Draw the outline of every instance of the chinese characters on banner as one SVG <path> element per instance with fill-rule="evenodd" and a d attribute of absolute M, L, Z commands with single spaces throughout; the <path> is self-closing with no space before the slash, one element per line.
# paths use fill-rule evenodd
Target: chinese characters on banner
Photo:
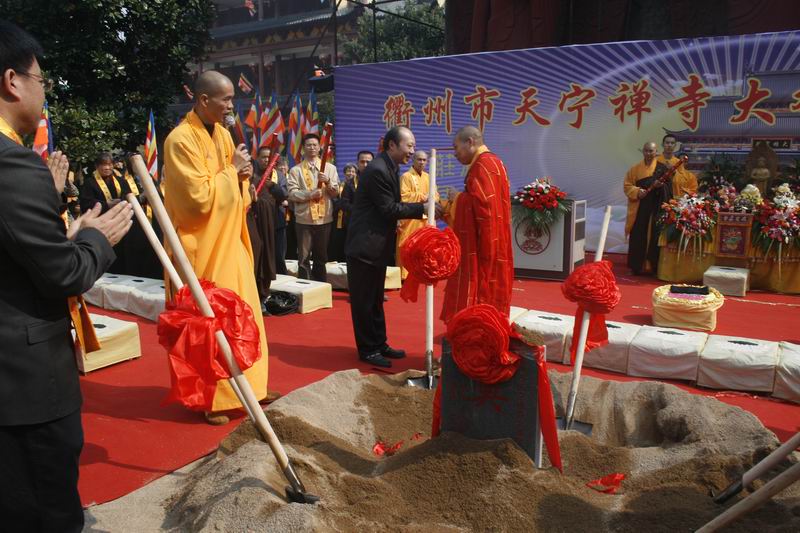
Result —
<path fill-rule="evenodd" d="M 608 104 L 614 116 L 624 124 L 627 117 L 634 117 L 637 131 L 648 114 L 652 113 L 651 99 L 653 95 L 647 78 L 636 81 L 620 81 L 614 94 L 608 97 Z M 667 109 L 674 109 L 688 128 L 694 132 L 700 127 L 700 110 L 705 107 L 712 94 L 705 86 L 699 75 L 689 74 L 685 84 L 679 86 L 679 94 L 665 102 Z M 755 77 L 747 79 L 746 94 L 731 103 L 736 111 L 727 121 L 733 125 L 743 124 L 752 118 L 771 126 L 776 124 L 775 111 L 763 104 L 771 95 L 771 90 L 762 87 L 761 81 Z M 561 92 L 556 109 L 561 113 L 570 115 L 570 127 L 580 130 L 584 124 L 585 111 L 594 104 L 597 93 L 595 89 L 571 82 L 567 91 Z M 493 120 L 496 103 L 504 96 L 499 89 L 477 84 L 473 92 L 464 96 L 462 100 L 481 131 Z M 428 97 L 420 109 L 426 126 L 442 126 L 447 134 L 452 133 L 452 120 L 454 92 L 451 88 L 445 88 L 441 94 Z M 518 126 L 530 120 L 542 127 L 550 126 L 552 121 L 540 112 L 539 90 L 534 85 L 519 91 L 519 101 L 514 107 L 515 117 L 510 124 Z M 386 97 L 383 118 L 386 128 L 397 126 L 411 127 L 411 116 L 415 114 L 414 103 L 409 100 L 403 92 Z M 792 96 L 794 100 L 788 107 L 789 112 L 800 113 L 800 88 Z"/>

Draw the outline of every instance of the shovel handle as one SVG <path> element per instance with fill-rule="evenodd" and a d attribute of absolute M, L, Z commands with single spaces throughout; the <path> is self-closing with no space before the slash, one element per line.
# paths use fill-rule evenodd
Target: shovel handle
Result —
<path fill-rule="evenodd" d="M 133 193 L 129 193 L 126 197 L 127 202 L 132 206 L 135 216 L 145 234 L 147 239 L 167 273 L 172 284 L 176 289 L 180 289 L 184 285 L 178 273 L 152 227 L 136 197 Z"/>
<path fill-rule="evenodd" d="M 710 533 L 718 531 L 740 518 L 756 509 L 765 503 L 775 495 L 791 485 L 800 479 L 800 463 L 797 463 L 767 483 L 762 487 L 726 510 L 722 513 L 699 529 L 695 533 Z"/>
<path fill-rule="evenodd" d="M 426 363 L 426 373 L 428 380 L 429 387 L 433 380 L 433 352 L 434 348 L 433 344 L 434 332 L 434 289 L 433 285 L 426 285 L 426 324 L 425 335 Z M 435 216 L 436 178 L 437 151 L 435 148 L 431 150 L 430 160 L 429 187 L 429 193 L 427 205 L 427 226 L 436 226 Z"/>
<path fill-rule="evenodd" d="M 129 193 L 125 198 L 132 206 L 134 213 L 150 244 L 168 275 L 173 286 L 178 290 L 184 286 L 183 282 L 171 261 L 166 251 L 154 231 L 135 195 Z M 229 384 L 251 419 L 253 419 L 250 406 L 246 401 L 241 391 L 235 381 L 228 379 Z"/>
<path fill-rule="evenodd" d="M 754 481 L 762 476 L 791 454 L 796 449 L 800 446 L 800 431 L 751 468 L 742 475 L 741 479 L 731 484 L 721 493 L 714 498 L 714 502 L 723 503 L 737 494 L 750 485 Z"/>
<path fill-rule="evenodd" d="M 568 397 L 567 407 L 565 415 L 565 429 L 571 429 L 573 421 L 578 388 L 582 370 L 583 361 L 585 353 L 585 345 L 588 333 L 590 317 L 590 313 L 584 312 L 581 319 L 581 327 L 579 331 L 578 343 L 577 347 L 572 379 Z M 597 250 L 595 256 L 595 262 L 601 261 L 604 253 L 605 242 L 607 237 L 611 214 L 611 206 L 606 206 Z"/>
<path fill-rule="evenodd" d="M 214 314 L 185 253 L 167 213 L 141 157 L 137 154 L 131 157 L 131 164 L 135 173 L 139 175 L 146 196 L 162 229 L 185 280 L 188 284 L 198 306 L 204 316 L 213 318 Z M 217 330 L 215 336 L 232 377 L 240 392 L 249 415 L 271 449 L 283 472 L 292 471 L 288 456 L 255 397 L 250 385 L 233 357 L 229 342 L 222 331 Z M 295 475 L 293 479 L 288 479 L 295 489 L 305 493 L 305 488 Z"/>

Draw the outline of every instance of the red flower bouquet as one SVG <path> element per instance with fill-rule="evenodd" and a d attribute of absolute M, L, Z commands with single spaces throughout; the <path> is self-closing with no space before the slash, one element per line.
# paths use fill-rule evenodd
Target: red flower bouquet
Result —
<path fill-rule="evenodd" d="M 550 227 L 561 215 L 569 212 L 570 208 L 566 200 L 566 193 L 555 186 L 550 184 L 548 176 L 544 178 L 538 178 L 515 193 L 511 199 L 511 205 L 521 207 L 513 210 L 513 217 L 515 225 L 527 220 L 533 228 L 540 230 Z"/>

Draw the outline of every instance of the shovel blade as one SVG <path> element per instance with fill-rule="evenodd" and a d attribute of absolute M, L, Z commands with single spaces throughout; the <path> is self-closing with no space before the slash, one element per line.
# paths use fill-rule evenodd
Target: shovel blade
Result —
<path fill-rule="evenodd" d="M 438 377 L 434 375 L 424 375 L 419 377 L 409 378 L 406 381 L 406 385 L 425 389 L 430 390 L 436 388 L 438 383 Z"/>
<path fill-rule="evenodd" d="M 285 489 L 287 501 L 291 503 L 314 504 L 320 500 L 320 497 L 303 491 L 301 490 L 297 490 L 287 485 Z"/>
<path fill-rule="evenodd" d="M 571 426 L 568 428 L 566 426 L 566 420 L 563 418 L 556 418 L 557 428 L 560 430 L 564 430 L 568 429 L 572 430 L 577 431 L 591 437 L 593 425 L 588 423 L 573 420 Z"/>

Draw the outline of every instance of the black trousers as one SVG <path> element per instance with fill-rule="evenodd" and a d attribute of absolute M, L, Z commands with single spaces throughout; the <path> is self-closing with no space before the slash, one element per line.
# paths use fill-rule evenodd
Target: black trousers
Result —
<path fill-rule="evenodd" d="M 286 275 L 287 271 L 285 262 L 286 256 L 287 243 L 286 226 L 275 229 L 275 251 L 276 273 L 279 274 Z"/>
<path fill-rule="evenodd" d="M 307 279 L 323 282 L 327 282 L 326 265 L 328 258 L 328 246 L 332 223 L 317 225 L 310 225 L 295 223 L 298 247 L 298 278 Z M 313 267 L 310 265 L 313 260 Z"/>
<path fill-rule="evenodd" d="M 40 424 L 13 426 L 0 426 L 0 530 L 12 532 L 81 532 L 84 524 L 84 517 L 77 486 L 79 458 L 83 444 L 83 433 L 79 409 L 66 417 Z"/>
<path fill-rule="evenodd" d="M 369 264 L 353 258 L 347 257 L 347 275 L 351 306 L 351 314 L 357 348 L 360 355 L 368 355 L 382 349 L 387 346 L 387 340 L 385 318 L 383 306 L 384 289 L 386 272 L 386 264 Z"/>

